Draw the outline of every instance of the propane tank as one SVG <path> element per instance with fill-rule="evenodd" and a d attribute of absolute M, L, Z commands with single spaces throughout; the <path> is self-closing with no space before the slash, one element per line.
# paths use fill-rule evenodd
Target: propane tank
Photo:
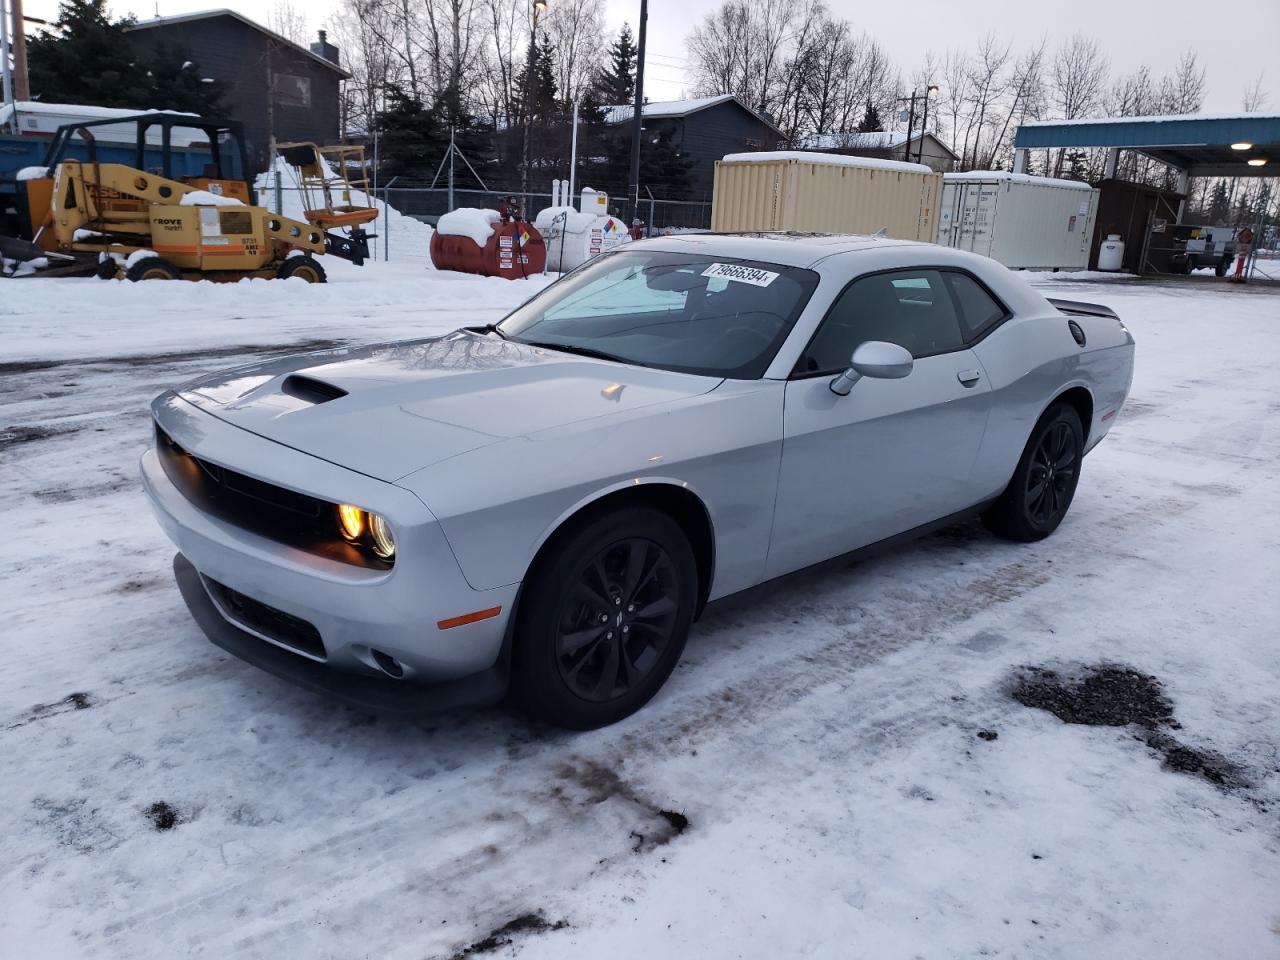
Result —
<path fill-rule="evenodd" d="M 1122 269 L 1125 245 L 1118 234 L 1111 234 L 1099 245 L 1098 268 L 1101 271 L 1117 271 Z"/>

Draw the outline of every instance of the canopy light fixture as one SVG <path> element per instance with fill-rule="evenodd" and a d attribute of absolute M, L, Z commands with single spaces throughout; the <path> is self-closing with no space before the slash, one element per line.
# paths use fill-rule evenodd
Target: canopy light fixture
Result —
<path fill-rule="evenodd" d="M 1243 151 L 1252 149 L 1253 144 L 1249 142 L 1238 142 L 1231 144 L 1231 149 L 1237 151 Z"/>
<path fill-rule="evenodd" d="M 1266 165 L 1268 161 L 1266 158 L 1258 157 L 1250 158 L 1247 162 L 1249 166 L 1260 167 Z"/>

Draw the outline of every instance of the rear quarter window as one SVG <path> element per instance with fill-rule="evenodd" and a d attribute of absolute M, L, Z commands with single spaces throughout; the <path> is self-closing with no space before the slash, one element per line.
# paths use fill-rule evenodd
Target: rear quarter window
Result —
<path fill-rule="evenodd" d="M 946 280 L 955 299 L 966 338 L 970 342 L 981 337 L 1008 316 L 1008 311 L 972 277 L 959 273 L 946 273 Z"/>

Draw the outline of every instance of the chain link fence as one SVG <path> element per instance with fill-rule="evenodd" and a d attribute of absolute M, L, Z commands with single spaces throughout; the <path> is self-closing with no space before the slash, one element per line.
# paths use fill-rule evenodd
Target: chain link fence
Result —
<path fill-rule="evenodd" d="M 429 256 L 423 231 L 403 218 L 433 226 L 440 216 L 453 209 L 466 207 L 496 209 L 500 200 L 513 195 L 522 202 L 526 195 L 498 190 L 454 189 L 451 206 L 448 188 L 397 184 L 393 182 L 373 188 L 371 198 L 380 211 L 379 219 L 366 228 L 379 236 L 370 249 L 378 260 L 406 257 L 419 258 Z M 638 219 L 644 222 L 647 235 L 652 236 L 673 232 L 710 229 L 711 201 L 672 200 L 646 197 L 641 199 L 638 209 Z M 288 216 L 301 217 L 302 190 L 286 177 L 275 177 L 268 183 L 259 200 L 275 212 Z M 630 226 L 635 219 L 629 199 L 611 197 L 608 204 L 609 212 Z M 527 218 L 532 220 L 539 210 L 551 205 L 552 195 L 548 192 L 529 192 Z"/>

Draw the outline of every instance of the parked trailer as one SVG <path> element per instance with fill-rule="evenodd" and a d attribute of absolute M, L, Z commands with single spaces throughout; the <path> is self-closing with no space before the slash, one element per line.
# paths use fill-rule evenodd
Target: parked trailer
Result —
<path fill-rule="evenodd" d="M 1086 183 L 995 171 L 974 171 L 944 174 L 936 243 L 986 255 L 1012 269 L 1087 269 L 1099 194 Z"/>
<path fill-rule="evenodd" d="M 716 162 L 711 225 L 714 232 L 761 231 L 793 231 L 873 234 L 883 230 L 889 236 L 902 239 L 933 241 L 936 232 L 934 222 L 943 178 L 925 165 L 878 159 L 796 151 L 731 154 Z"/>

